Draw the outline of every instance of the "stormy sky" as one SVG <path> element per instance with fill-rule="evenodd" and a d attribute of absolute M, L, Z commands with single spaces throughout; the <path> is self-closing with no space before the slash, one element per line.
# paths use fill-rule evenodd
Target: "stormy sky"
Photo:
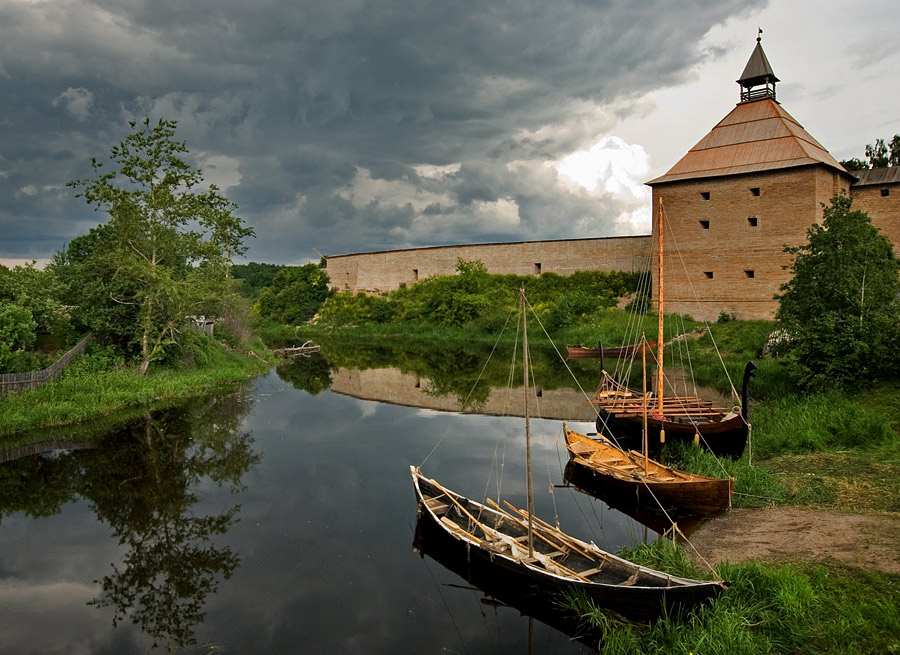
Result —
<path fill-rule="evenodd" d="M 642 183 L 666 171 L 737 103 L 739 76 L 763 27 L 763 46 L 779 79 L 778 100 L 837 159 L 863 155 L 864 144 L 900 132 L 900 42 L 893 35 L 900 12 L 897 0 L 876 0 L 860 5 L 829 0 L 768 3 L 758 0 L 544 0 L 441 1 L 359 0 L 0 0 L 0 261 L 46 258 L 106 218 L 75 198 L 68 181 L 91 175 L 90 157 L 108 161 L 110 147 L 128 135 L 128 120 L 173 118 L 196 166 L 239 207 L 237 213 L 256 231 L 245 260 L 293 264 L 319 259 L 314 249 L 327 254 L 447 244 L 636 234 L 649 231 L 649 188 Z"/>

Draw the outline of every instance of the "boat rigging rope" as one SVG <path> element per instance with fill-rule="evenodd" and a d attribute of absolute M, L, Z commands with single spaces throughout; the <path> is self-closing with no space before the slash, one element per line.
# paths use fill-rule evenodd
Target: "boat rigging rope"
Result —
<path fill-rule="evenodd" d="M 509 314 L 503 327 L 500 331 L 489 355 L 462 404 L 463 407 L 467 406 L 469 400 L 474 392 L 484 373 L 492 357 L 498 346 L 501 337 L 504 332 L 512 314 Z M 420 463 L 419 467 L 423 466 L 440 445 L 445 437 L 449 428 L 449 424 L 443 432 L 437 442 L 431 450 Z"/>
<path fill-rule="evenodd" d="M 670 222 L 666 219 L 665 223 L 668 230 L 667 234 L 671 235 L 674 251 L 677 254 L 692 294 L 699 310 L 702 312 L 699 301 L 699 297 L 695 290 L 682 255 L 678 246 L 674 233 L 672 231 Z M 724 360 L 716 343 L 712 332 L 709 328 L 709 322 L 704 318 L 703 322 L 707 328 L 712 344 L 726 375 L 734 397 L 738 397 L 737 391 L 725 365 Z M 665 215 L 665 207 L 663 211 Z"/>
<path fill-rule="evenodd" d="M 712 573 L 717 582 L 723 581 L 716 571 L 700 553 L 684 533 L 677 527 L 677 522 L 673 520 L 661 502 L 653 492 L 646 480 L 642 479 L 641 482 L 656 502 L 671 525 L 663 536 L 669 532 L 677 531 L 696 554 L 707 566 Z"/>
<path fill-rule="evenodd" d="M 535 311 L 526 298 L 526 304 L 531 310 L 534 317 L 556 354 L 563 363 L 567 371 L 571 376 L 582 395 L 594 410 L 596 417 L 602 419 L 606 428 L 605 420 L 601 418 L 599 411 L 590 403 L 590 398 L 581 385 L 579 381 L 563 356 Z M 618 448 L 619 445 L 614 436 L 610 435 Z"/>

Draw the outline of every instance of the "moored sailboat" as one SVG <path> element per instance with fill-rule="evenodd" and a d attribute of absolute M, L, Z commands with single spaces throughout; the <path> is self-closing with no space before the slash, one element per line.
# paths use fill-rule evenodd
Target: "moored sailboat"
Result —
<path fill-rule="evenodd" d="M 658 213 L 658 273 L 657 296 L 658 307 L 657 376 L 656 393 L 647 421 L 647 427 L 653 438 L 649 439 L 648 448 L 657 453 L 667 438 L 674 441 L 693 441 L 717 455 L 737 459 L 742 455 L 746 446 L 749 431 L 748 398 L 749 378 L 755 375 L 756 365 L 749 361 L 745 368 L 742 384 L 740 404 L 730 408 L 717 406 L 696 396 L 664 394 L 664 343 L 662 338 L 664 325 L 663 206 L 660 198 Z M 643 393 L 630 389 L 603 369 L 600 381 L 591 402 L 597 410 L 596 430 L 624 448 L 632 448 L 642 441 L 644 433 Z"/>
<path fill-rule="evenodd" d="M 520 293 L 523 327 L 523 357 L 525 381 L 525 409 L 528 509 L 520 510 L 507 503 L 506 509 L 491 501 L 477 502 L 448 489 L 435 480 L 425 477 L 416 465 L 410 468 L 417 501 L 419 520 L 442 532 L 457 549 L 478 565 L 520 585 L 525 584 L 542 593 L 574 589 L 582 591 L 599 606 L 638 620 L 653 620 L 662 614 L 691 609 L 710 601 L 724 591 L 725 583 L 677 577 L 635 564 L 602 550 L 592 542 L 586 542 L 571 536 L 534 516 L 531 486 L 531 455 L 528 404 L 528 353 L 524 290 Z"/>
<path fill-rule="evenodd" d="M 713 516 L 730 508 L 734 485 L 734 479 L 711 478 L 690 473 L 666 466 L 636 451 L 624 451 L 603 438 L 594 439 L 565 427 L 565 439 L 571 462 L 591 473 L 596 483 L 610 492 L 636 498 L 645 506 L 654 506 L 658 503 L 663 508 L 676 508 L 703 516 Z"/>

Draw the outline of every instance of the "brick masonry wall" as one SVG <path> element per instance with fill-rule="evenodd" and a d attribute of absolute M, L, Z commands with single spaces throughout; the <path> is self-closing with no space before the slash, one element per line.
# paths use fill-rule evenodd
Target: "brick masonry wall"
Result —
<path fill-rule="evenodd" d="M 863 210 L 870 215 L 874 226 L 878 228 L 894 242 L 895 254 L 900 255 L 898 251 L 900 244 L 900 184 L 895 183 L 882 185 L 870 185 L 852 188 L 853 209 Z M 882 195 L 883 190 L 887 191 L 888 195 Z"/>
<path fill-rule="evenodd" d="M 549 272 L 567 275 L 579 270 L 630 271 L 646 270 L 649 263 L 649 236 L 637 236 L 510 243 L 465 245 L 353 254 L 328 257 L 327 270 L 333 288 L 342 291 L 375 293 L 397 289 L 401 283 L 412 284 L 429 276 L 455 274 L 458 258 L 468 261 L 481 260 L 491 274 L 532 275 Z"/>
<path fill-rule="evenodd" d="M 644 236 L 452 246 L 330 256 L 327 269 L 333 288 L 344 291 L 375 293 L 397 289 L 401 283 L 411 284 L 428 276 L 454 274 L 458 259 L 483 261 L 490 273 L 528 275 L 552 271 L 564 275 L 580 270 L 645 270 L 651 266 L 656 288 L 656 210 L 658 199 L 662 196 L 666 219 L 665 284 L 666 313 L 684 313 L 699 319 L 716 320 L 722 311 L 743 319 L 772 319 L 778 306 L 774 296 L 790 276 L 790 259 L 783 246 L 805 244 L 808 226 L 822 221 L 822 207 L 837 193 L 848 190 L 851 178 L 826 166 L 807 166 L 751 174 L 664 183 L 653 187 L 654 231 L 652 236 Z M 854 208 L 868 212 L 875 225 L 890 237 L 896 248 L 900 242 L 900 184 L 851 188 Z"/>
<path fill-rule="evenodd" d="M 778 307 L 774 296 L 789 278 L 790 257 L 783 246 L 804 244 L 808 226 L 822 220 L 822 205 L 838 190 L 849 187 L 849 178 L 824 166 L 809 166 L 743 175 L 674 182 L 653 186 L 654 208 L 662 196 L 666 226 L 664 233 L 664 285 L 665 311 L 688 314 L 698 319 L 715 320 L 723 311 L 742 319 L 771 319 Z M 655 286 L 658 281 L 655 251 L 652 264 Z M 654 244 L 657 236 L 657 225 L 654 214 Z"/>

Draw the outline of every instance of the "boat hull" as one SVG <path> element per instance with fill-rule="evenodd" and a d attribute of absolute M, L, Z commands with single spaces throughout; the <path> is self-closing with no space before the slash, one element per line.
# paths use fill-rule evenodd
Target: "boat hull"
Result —
<path fill-rule="evenodd" d="M 677 507 L 662 507 L 655 501 L 640 497 L 631 492 L 611 488 L 591 470 L 575 464 L 571 459 L 566 465 L 564 472 L 564 482 L 585 494 L 604 502 L 610 508 L 626 515 L 646 527 L 660 534 L 667 533 L 676 522 L 680 534 L 687 537 L 704 521 L 705 517 Z"/>
<path fill-rule="evenodd" d="M 645 467 L 649 475 L 644 472 L 642 455 L 634 451 L 627 452 L 609 443 L 594 439 L 565 428 L 565 437 L 571 463 L 588 473 L 594 485 L 604 487 L 608 493 L 627 498 L 634 498 L 643 506 L 660 507 L 664 509 L 675 508 L 701 516 L 712 516 L 722 513 L 730 507 L 734 483 L 733 478 L 714 478 L 692 474 L 665 466 L 651 459 Z"/>
<path fill-rule="evenodd" d="M 480 574 L 491 576 L 500 584 L 516 586 L 528 590 L 548 603 L 556 602 L 546 594 L 561 594 L 571 590 L 582 591 L 599 607 L 638 621 L 653 621 L 664 615 L 672 615 L 685 612 L 709 603 L 726 589 L 722 583 L 679 578 L 641 567 L 584 542 L 577 543 L 604 558 L 603 571 L 591 576 L 591 581 L 585 582 L 556 576 L 504 553 L 483 547 L 478 539 L 472 540 L 448 529 L 423 497 L 422 487 L 430 499 L 449 492 L 443 489 L 429 488 L 431 482 L 414 468 L 412 472 L 417 496 L 419 520 L 432 523 L 425 530 L 441 530 L 449 541 L 446 545 L 468 559 L 470 567 Z M 498 513 L 488 507 L 454 494 L 457 501 L 465 504 L 486 522 Z M 638 582 L 628 583 L 636 578 Z"/>

